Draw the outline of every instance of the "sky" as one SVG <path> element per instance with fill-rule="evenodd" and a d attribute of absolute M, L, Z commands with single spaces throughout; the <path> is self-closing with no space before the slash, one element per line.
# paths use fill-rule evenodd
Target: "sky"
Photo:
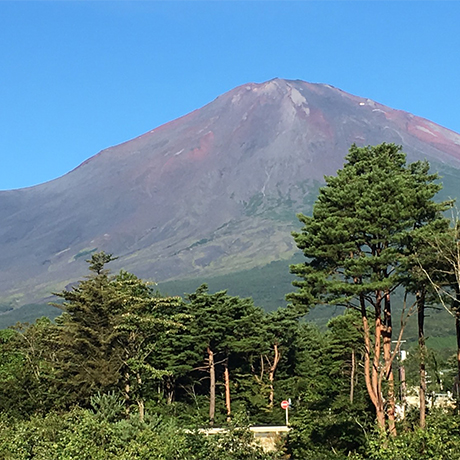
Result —
<path fill-rule="evenodd" d="M 263 82 L 276 77 L 329 84 L 345 91 L 428 119 L 460 133 L 460 1 L 219 1 L 58 1 L 2 1 L 0 5 L 0 191 L 28 187 L 60 177 L 103 149 L 131 139 L 207 104 L 223 93 L 248 82 Z"/>

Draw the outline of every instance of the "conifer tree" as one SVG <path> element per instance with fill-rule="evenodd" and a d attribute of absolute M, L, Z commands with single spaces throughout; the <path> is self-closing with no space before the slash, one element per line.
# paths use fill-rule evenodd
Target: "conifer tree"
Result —
<path fill-rule="evenodd" d="M 148 283 L 125 271 L 115 276 L 110 274 L 104 265 L 115 259 L 110 255 L 102 252 L 94 254 L 88 262 L 89 268 L 93 273 L 71 290 L 65 290 L 56 294 L 65 300 L 60 307 L 64 309 L 64 313 L 57 321 L 57 339 L 60 345 L 57 354 L 57 368 L 61 383 L 75 399 L 68 398 L 68 403 L 76 403 L 88 404 L 89 398 L 96 393 L 123 388 L 127 412 L 133 400 L 137 403 L 141 421 L 144 417 L 145 384 L 147 380 L 159 380 L 168 372 L 153 365 L 152 355 L 156 350 L 158 336 L 166 332 L 176 332 L 180 326 L 175 317 L 169 317 L 169 307 L 180 301 L 176 298 L 164 298 L 154 295 Z"/>
<path fill-rule="evenodd" d="M 360 311 L 363 325 L 365 352 L 364 371 L 367 390 L 375 408 L 378 426 L 385 431 L 387 418 L 389 433 L 395 435 L 395 395 L 392 365 L 399 343 L 392 349 L 393 318 L 392 314 L 391 295 L 402 282 L 401 275 L 408 239 L 415 228 L 421 227 L 438 218 L 445 206 L 436 204 L 432 199 L 441 187 L 433 181 L 438 177 L 428 173 L 428 163 L 422 162 L 406 165 L 405 154 L 394 143 L 359 148 L 355 144 L 351 147 L 344 166 L 334 177 L 326 177 L 326 186 L 320 189 L 319 196 L 314 206 L 312 217 L 298 216 L 304 226 L 301 232 L 293 234 L 296 243 L 307 259 L 305 263 L 291 266 L 291 271 L 301 279 L 293 284 L 300 289 L 288 297 L 297 305 L 321 303 L 339 305 L 354 308 Z M 369 319 L 371 313 L 374 332 L 372 341 Z"/>
<path fill-rule="evenodd" d="M 215 422 L 216 400 L 216 369 L 220 364 L 223 369 L 223 374 L 225 394 L 225 403 L 227 418 L 231 416 L 231 379 L 230 372 L 232 355 L 236 353 L 244 353 L 250 350 L 254 351 L 260 348 L 260 340 L 257 330 L 262 321 L 262 311 L 254 305 L 252 299 L 243 299 L 228 295 L 226 291 L 222 291 L 212 294 L 208 293 L 208 287 L 204 284 L 193 293 L 186 296 L 188 302 L 186 311 L 193 319 L 185 335 L 190 334 L 194 337 L 194 342 L 198 350 L 206 355 L 205 366 L 209 376 L 209 420 L 211 425 Z"/>
<path fill-rule="evenodd" d="M 113 277 L 109 275 L 109 271 L 104 268 L 105 264 L 113 260 L 111 255 L 103 253 L 95 253 L 88 262 L 92 274 L 73 288 L 54 294 L 64 299 L 63 305 L 55 304 L 64 310 L 63 315 L 58 319 L 60 348 L 58 354 L 57 366 L 62 384 L 68 389 L 69 395 L 74 395 L 74 402 L 69 398 L 69 403 L 82 402 L 87 403 L 91 395 L 99 391 L 108 391 L 116 387 L 120 379 L 120 371 L 123 365 L 121 350 L 118 345 L 121 333 L 116 327 L 116 318 L 124 312 L 123 299 L 113 282 Z"/>
<path fill-rule="evenodd" d="M 328 352 L 332 359 L 332 364 L 328 374 L 335 378 L 341 384 L 336 384 L 335 387 L 340 389 L 339 393 L 343 402 L 343 409 L 348 406 L 353 406 L 355 402 L 355 395 L 359 372 L 359 364 L 361 363 L 364 350 L 362 327 L 360 323 L 361 319 L 358 312 L 351 310 L 347 310 L 344 314 L 333 318 L 328 322 L 329 334 Z M 348 386 L 348 398 L 345 399 L 346 391 Z"/>
<path fill-rule="evenodd" d="M 281 361 L 284 355 L 286 355 L 293 346 L 298 330 L 298 326 L 299 312 L 289 306 L 286 308 L 281 308 L 265 316 L 263 324 L 266 344 L 266 350 L 263 355 L 262 360 L 262 369 L 261 374 L 268 374 L 269 395 L 268 396 L 268 410 L 274 409 L 275 395 L 275 378 Z M 267 363 L 268 372 L 264 372 L 263 366 L 263 362 Z"/>
<path fill-rule="evenodd" d="M 442 261 L 433 246 L 442 240 L 446 240 L 449 232 L 449 220 L 439 215 L 439 219 L 430 220 L 425 226 L 415 228 L 407 242 L 407 252 L 404 262 L 404 270 L 402 274 L 403 283 L 407 291 L 415 296 L 417 309 L 418 341 L 419 371 L 419 386 L 420 428 L 425 429 L 426 420 L 426 391 L 427 387 L 426 374 L 426 362 L 428 353 L 425 336 L 425 325 L 426 309 L 433 303 L 437 304 L 439 300 L 435 287 L 446 283 L 446 275 L 449 270 Z"/>
<path fill-rule="evenodd" d="M 436 297 L 451 314 L 455 320 L 455 324 L 457 344 L 457 354 L 456 358 L 457 364 L 456 377 L 453 387 L 457 402 L 457 412 L 460 412 L 460 221 L 458 215 L 452 219 L 448 228 L 444 231 L 436 233 L 421 234 L 420 236 L 425 247 L 425 251 L 421 250 L 415 254 L 415 259 L 424 276 L 436 293 Z M 429 252 L 429 257 L 425 254 Z"/>
<path fill-rule="evenodd" d="M 119 334 L 116 345 L 121 348 L 122 353 L 124 392 L 128 410 L 131 399 L 135 398 L 139 411 L 140 419 L 144 421 L 145 407 L 145 388 L 147 380 L 159 381 L 169 374 L 168 370 L 158 367 L 153 355 L 158 352 L 159 344 L 162 334 L 177 332 L 182 326 L 179 316 L 173 313 L 181 299 L 177 297 L 164 297 L 157 295 L 153 295 L 149 284 L 138 278 L 134 275 L 122 270 L 115 278 L 113 282 L 122 299 L 123 311 L 115 320 L 115 328 Z"/>

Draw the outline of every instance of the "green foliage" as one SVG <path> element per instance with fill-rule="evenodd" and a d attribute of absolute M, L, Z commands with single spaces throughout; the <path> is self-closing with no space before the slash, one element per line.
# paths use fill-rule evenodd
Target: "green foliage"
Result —
<path fill-rule="evenodd" d="M 186 300 L 182 312 L 189 320 L 176 337 L 165 337 L 165 341 L 162 347 L 170 356 L 167 369 L 175 373 L 176 378 L 187 375 L 186 379 L 182 381 L 182 387 L 187 389 L 188 395 L 194 395 L 213 389 L 207 384 L 203 387 L 202 381 L 211 377 L 211 371 L 220 376 L 225 365 L 229 370 L 233 385 L 238 381 L 238 375 L 252 373 L 248 368 L 248 355 L 260 353 L 264 345 L 259 328 L 263 321 L 263 311 L 254 306 L 251 299 L 244 299 L 227 295 L 226 290 L 210 294 L 206 285 L 202 285 L 193 293 L 186 296 Z M 213 353 L 216 364 L 215 368 L 211 369 L 209 363 L 209 353 Z M 175 386 L 177 382 L 168 381 L 169 386 Z M 240 399 L 243 394 L 239 392 Z"/>
<path fill-rule="evenodd" d="M 62 307 L 66 312 L 57 320 L 57 340 L 59 347 L 56 366 L 59 372 L 59 378 L 62 385 L 62 390 L 70 392 L 76 399 L 70 403 L 89 401 L 89 396 L 99 391 L 108 391 L 117 385 L 122 364 L 122 351 L 118 345 L 121 334 L 116 328 L 117 320 L 124 311 L 124 299 L 105 269 L 103 270 L 103 257 L 98 254 L 93 255 L 90 265 L 95 274 L 82 281 L 70 291 L 64 291 L 55 294 L 64 299 Z"/>
<path fill-rule="evenodd" d="M 102 251 L 101 252 L 92 254 L 91 259 L 86 260 L 89 264 L 89 270 L 93 271 L 99 275 L 102 274 L 105 265 L 110 262 L 117 259 L 111 254 L 107 254 Z"/>
<path fill-rule="evenodd" d="M 97 418 L 104 421 L 113 422 L 119 420 L 124 417 L 125 409 L 125 405 L 123 399 L 114 391 L 103 394 L 99 392 L 95 395 L 91 396 L 90 403 Z"/>
<path fill-rule="evenodd" d="M 350 149 L 345 166 L 333 177 L 326 177 L 326 186 L 321 189 L 311 217 L 298 215 L 304 226 L 301 233 L 292 233 L 297 245 L 309 261 L 305 263 L 291 266 L 291 271 L 301 279 L 293 284 L 300 289 L 288 297 L 300 306 L 322 303 L 347 305 L 360 294 L 368 295 L 376 291 L 393 290 L 400 282 L 398 268 L 401 264 L 407 239 L 415 227 L 419 227 L 439 217 L 441 211 L 447 206 L 434 203 L 432 199 L 441 186 L 433 182 L 437 176 L 428 174 L 428 163 L 419 162 L 406 166 L 405 157 L 400 148 L 392 144 L 383 144 L 373 147 L 358 148 L 354 144 Z"/>
<path fill-rule="evenodd" d="M 175 317 L 170 315 L 171 306 L 181 301 L 176 298 L 164 298 L 153 293 L 149 285 L 132 274 L 122 271 L 116 276 L 110 275 L 104 265 L 115 259 L 110 255 L 102 252 L 93 254 L 89 261 L 89 268 L 94 274 L 89 276 L 70 291 L 66 290 L 55 294 L 64 299 L 62 307 L 66 312 L 56 320 L 55 333 L 56 356 L 54 366 L 58 372 L 56 382 L 60 393 L 67 393 L 66 407 L 76 403 L 88 407 L 90 397 L 98 392 L 108 393 L 123 386 L 127 408 L 134 400 L 138 405 L 141 417 L 144 417 L 144 388 L 147 381 L 160 379 L 168 372 L 153 366 L 151 358 L 160 335 L 176 331 L 180 326 Z"/>
<path fill-rule="evenodd" d="M 287 439 L 287 451 L 293 459 L 312 460 L 344 460 L 364 451 L 366 440 L 363 424 L 362 416 L 354 411 L 324 412 L 305 410 L 296 417 Z"/>
<path fill-rule="evenodd" d="M 409 292 L 417 294 L 419 310 L 421 317 L 428 284 L 414 257 L 418 250 L 425 260 L 433 259 L 428 250 L 424 251 L 422 240 L 427 235 L 438 235 L 446 230 L 446 221 L 441 214 L 451 203 L 436 203 L 432 199 L 442 186 L 434 182 L 438 177 L 429 173 L 429 165 L 425 161 L 407 165 L 405 155 L 397 145 L 385 144 L 360 148 L 352 144 L 343 167 L 336 176 L 326 177 L 326 186 L 321 188 L 311 217 L 300 214 L 299 219 L 303 225 L 302 232 L 292 234 L 298 247 L 302 250 L 306 259 L 304 263 L 291 266 L 291 271 L 300 278 L 293 283 L 299 290 L 287 296 L 299 310 L 305 312 L 316 304 L 339 305 L 360 311 L 363 327 L 366 386 L 376 412 L 376 417 L 381 429 L 385 429 L 385 418 L 388 414 L 389 431 L 395 435 L 394 422 L 395 405 L 392 366 L 392 336 L 393 332 L 392 293 L 403 284 Z M 374 331 L 372 343 L 367 317 L 373 317 Z M 349 334 L 343 329 L 344 337 Z"/>
<path fill-rule="evenodd" d="M 428 416 L 426 429 L 422 430 L 418 428 L 401 430 L 400 436 L 394 438 L 390 438 L 383 441 L 378 434 L 374 434 L 369 437 L 368 446 L 365 458 L 371 460 L 456 460 L 460 459 L 460 422 L 458 417 L 446 412 L 439 412 Z"/>
<path fill-rule="evenodd" d="M 365 390 L 363 370 L 363 358 L 365 353 L 361 317 L 355 310 L 347 310 L 344 314 L 331 319 L 328 324 L 327 342 L 324 351 L 324 368 L 323 373 L 329 376 L 331 383 L 329 392 L 329 407 L 336 412 L 347 411 L 351 409 L 356 412 L 361 412 L 366 418 L 370 413 L 370 401 Z"/>
<path fill-rule="evenodd" d="M 13 329 L 1 331 L 0 348 L 0 353 L 3 363 L 0 369 L 0 377 L 2 381 L 0 387 L 0 410 L 5 410 L 16 416 L 26 416 L 34 412 L 45 412 L 59 402 L 59 396 L 56 392 L 56 371 L 53 359 L 56 350 L 54 346 L 54 326 L 48 318 L 41 318 L 32 325 L 23 325 L 19 324 Z"/>
<path fill-rule="evenodd" d="M 0 420 L 0 458 L 8 460 L 126 460 L 271 460 L 277 459 L 275 454 L 269 455 L 253 444 L 253 438 L 246 428 L 231 427 L 228 432 L 215 436 L 207 436 L 197 431 L 187 432 L 180 429 L 173 422 L 156 418 L 140 423 L 137 418 L 113 422 L 102 419 L 90 411 L 84 410 L 74 410 L 65 414 L 50 413 L 44 417 L 34 417 L 26 421 L 9 421 L 4 418 Z"/>
<path fill-rule="evenodd" d="M 10 328 L 5 330 L 0 330 L 0 387 L 7 385 L 14 377 L 17 368 L 23 365 L 23 357 L 19 352 L 12 344 L 16 338 L 16 332 Z"/>

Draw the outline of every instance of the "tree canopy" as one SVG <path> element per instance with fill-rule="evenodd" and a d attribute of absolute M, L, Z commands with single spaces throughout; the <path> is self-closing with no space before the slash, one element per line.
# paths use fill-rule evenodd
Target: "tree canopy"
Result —
<path fill-rule="evenodd" d="M 375 407 L 378 424 L 383 431 L 386 427 L 385 420 L 387 418 L 390 432 L 395 435 L 395 401 L 392 365 L 399 343 L 392 349 L 393 325 L 391 298 L 393 293 L 403 282 L 407 269 L 408 250 L 418 229 L 429 226 L 435 229 L 435 223 L 443 220 L 442 211 L 446 209 L 448 203 L 437 204 L 433 199 L 442 186 L 435 182 L 437 175 L 429 173 L 429 166 L 427 162 L 406 163 L 406 157 L 399 147 L 391 143 L 359 148 L 355 144 L 350 148 L 344 167 L 334 176 L 326 177 L 326 186 L 321 188 L 311 217 L 300 214 L 299 218 L 303 225 L 302 231 L 293 235 L 296 243 L 308 260 L 304 263 L 291 266 L 291 271 L 301 279 L 293 283 L 299 290 L 288 297 L 301 309 L 317 304 L 341 305 L 361 311 L 365 348 L 365 379 L 369 395 Z M 373 340 L 368 319 L 372 310 Z"/>

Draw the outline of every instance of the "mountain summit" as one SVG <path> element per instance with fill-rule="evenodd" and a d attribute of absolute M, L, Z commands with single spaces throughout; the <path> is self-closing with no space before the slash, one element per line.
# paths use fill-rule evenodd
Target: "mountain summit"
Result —
<path fill-rule="evenodd" d="M 410 160 L 428 159 L 434 168 L 460 168 L 460 135 L 424 119 L 382 105 L 371 100 L 351 95 L 328 85 L 275 79 L 261 84 L 247 84 L 229 91 L 202 108 L 127 142 L 104 150 L 61 178 L 30 188 L 0 192 L 0 290 L 3 298 L 14 299 L 21 303 L 44 297 L 81 277 L 86 271 L 85 260 L 91 252 L 103 250 L 119 256 L 118 265 L 142 277 L 158 281 L 203 275 L 208 276 L 249 268 L 292 256 L 296 249 L 289 232 L 297 227 L 295 212 L 308 213 L 324 175 L 330 175 L 343 165 L 343 159 L 352 143 L 363 145 L 393 142 L 402 145 Z"/>

